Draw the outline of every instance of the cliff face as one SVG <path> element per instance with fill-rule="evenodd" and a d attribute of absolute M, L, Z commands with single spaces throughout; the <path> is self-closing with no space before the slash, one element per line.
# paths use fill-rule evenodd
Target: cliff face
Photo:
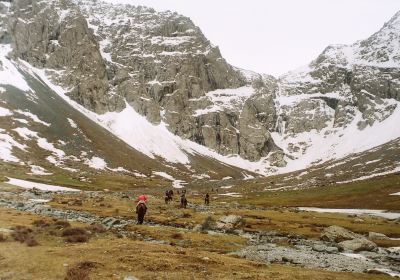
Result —
<path fill-rule="evenodd" d="M 348 46 L 330 46 L 315 60 L 306 67 L 276 78 L 234 68 L 225 61 L 218 48 L 211 44 L 189 18 L 170 12 L 156 12 L 150 8 L 108 4 L 99 1 L 81 0 L 54 0 L 50 1 L 16 0 L 11 3 L 1 2 L 0 9 L 8 9 L 0 30 L 0 40 L 12 43 L 14 58 L 20 58 L 39 68 L 45 68 L 56 82 L 67 90 L 70 97 L 88 109 L 98 113 L 122 111 L 128 104 L 154 124 L 166 124 L 170 132 L 210 148 L 223 155 L 237 155 L 251 161 L 264 161 L 275 167 L 284 167 L 288 161 L 301 157 L 313 143 L 299 136 L 312 132 L 322 135 L 321 139 L 338 134 L 356 121 L 358 130 L 363 130 L 385 120 L 394 113 L 400 99 L 399 64 L 399 14 L 395 15 L 381 30 L 367 39 Z"/>

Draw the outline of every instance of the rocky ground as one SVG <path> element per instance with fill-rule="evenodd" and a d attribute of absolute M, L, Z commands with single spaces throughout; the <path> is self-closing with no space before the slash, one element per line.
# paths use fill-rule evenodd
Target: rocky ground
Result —
<path fill-rule="evenodd" d="M 123 238 L 135 238 L 152 244 L 171 245 L 186 248 L 202 246 L 196 243 L 193 233 L 202 233 L 213 239 L 210 248 L 228 254 L 267 264 L 282 264 L 306 268 L 339 272 L 378 273 L 399 276 L 400 251 L 398 246 L 400 242 L 383 234 L 363 229 L 363 233 L 356 233 L 341 226 L 324 224 L 315 228 L 308 223 L 299 227 L 310 227 L 314 234 L 303 234 L 281 230 L 272 230 L 275 218 L 265 218 L 271 226 L 269 230 L 258 225 L 251 219 L 258 215 L 262 215 L 271 210 L 267 208 L 245 207 L 235 204 L 235 210 L 224 202 L 216 203 L 208 207 L 202 205 L 194 192 L 187 210 L 178 209 L 173 205 L 162 205 L 163 201 L 155 196 L 150 196 L 151 206 L 145 226 L 138 226 L 132 212 L 134 194 L 119 192 L 83 192 L 72 194 L 17 189 L 9 186 L 1 186 L 0 199 L 0 207 L 71 221 L 76 221 L 89 225 L 102 225 L 105 229 Z M 389 230 L 381 230 L 392 236 L 400 237 L 398 222 L 374 218 L 374 224 L 388 224 Z M 363 223 L 372 224 L 366 217 L 346 217 L 358 231 L 363 228 Z M 273 210 L 280 212 L 288 211 L 293 214 L 307 216 L 302 212 L 280 208 Z M 114 209 L 117 200 L 123 200 L 119 209 Z M 173 235 L 186 236 L 177 240 L 170 240 Z M 373 225 L 368 229 L 382 229 Z M 218 239 L 225 240 L 219 246 Z M 226 238 L 234 240 L 226 242 Z"/>

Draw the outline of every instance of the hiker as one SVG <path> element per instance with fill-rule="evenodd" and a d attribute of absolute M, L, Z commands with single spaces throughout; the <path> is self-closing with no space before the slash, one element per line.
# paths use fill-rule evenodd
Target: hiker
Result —
<path fill-rule="evenodd" d="M 182 208 L 186 208 L 187 206 L 187 202 L 188 204 L 187 199 L 185 193 L 182 192 L 182 194 L 180 200 L 180 207 Z"/>
<path fill-rule="evenodd" d="M 210 197 L 208 193 L 206 193 L 205 198 L 205 205 L 207 205 L 208 206 L 210 202 Z"/>
<path fill-rule="evenodd" d="M 143 224 L 144 218 L 145 215 L 147 211 L 147 207 L 146 203 L 147 201 L 147 197 L 144 195 L 140 195 L 138 198 L 138 202 L 136 206 L 137 220 L 137 224 Z"/>
<path fill-rule="evenodd" d="M 173 194 L 172 190 L 167 190 L 165 196 L 165 204 L 166 204 L 170 203 L 173 199 Z"/>

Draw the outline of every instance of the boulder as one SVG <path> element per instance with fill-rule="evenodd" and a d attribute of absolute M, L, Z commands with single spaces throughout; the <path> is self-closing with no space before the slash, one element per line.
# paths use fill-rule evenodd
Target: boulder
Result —
<path fill-rule="evenodd" d="M 353 232 L 350 231 L 344 228 L 339 226 L 334 225 L 324 229 L 323 233 L 321 235 L 320 239 L 326 241 L 332 242 L 336 242 L 336 243 L 348 240 L 356 239 L 357 238 L 361 238 L 362 236 Z"/>
<path fill-rule="evenodd" d="M 376 251 L 377 249 L 377 245 L 373 242 L 363 237 L 359 238 L 357 238 L 350 240 L 343 241 L 338 244 L 343 250 L 358 252 L 361 251 Z"/>
<path fill-rule="evenodd" d="M 108 229 L 109 229 L 115 226 L 120 224 L 121 222 L 121 221 L 115 218 L 111 217 L 108 217 L 102 220 L 102 224 Z"/>
<path fill-rule="evenodd" d="M 235 215 L 230 215 L 220 218 L 216 223 L 216 229 L 226 231 L 232 231 L 239 228 L 239 227 L 243 226 L 244 222 L 243 218 L 241 216 Z"/>
<path fill-rule="evenodd" d="M 390 238 L 385 235 L 385 234 L 373 232 L 369 232 L 368 237 L 369 240 L 387 240 Z"/>
<path fill-rule="evenodd" d="M 319 252 L 330 253 L 328 254 L 338 253 L 339 251 L 340 250 L 336 247 L 332 246 L 328 246 L 320 244 L 317 244 L 312 247 L 312 248 L 314 251 Z"/>

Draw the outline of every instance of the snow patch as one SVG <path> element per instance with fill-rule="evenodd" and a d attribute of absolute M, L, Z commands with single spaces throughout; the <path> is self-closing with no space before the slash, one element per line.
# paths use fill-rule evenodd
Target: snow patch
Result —
<path fill-rule="evenodd" d="M 380 217 L 385 218 L 390 220 L 400 218 L 400 213 L 390 212 L 385 210 L 381 210 L 359 209 L 331 209 L 327 208 L 305 207 L 299 207 L 298 209 L 302 211 L 314 212 L 325 213 L 340 213 L 358 215 L 367 215 Z"/>
<path fill-rule="evenodd" d="M 55 148 L 53 143 L 48 142 L 48 140 L 44 138 L 38 138 L 37 141 L 38 146 L 43 149 L 47 150 L 51 152 L 58 157 L 61 158 L 65 156 L 65 152 L 62 150 Z"/>
<path fill-rule="evenodd" d="M 88 159 L 85 160 L 85 164 L 94 169 L 101 170 L 105 170 L 103 169 L 107 168 L 107 164 L 105 160 L 99 157 L 93 156 L 90 160 Z"/>
<path fill-rule="evenodd" d="M 164 172 L 153 172 L 154 175 L 157 175 L 166 179 L 172 181 L 172 187 L 175 188 L 184 188 L 184 185 L 188 184 L 186 182 L 182 180 L 178 180 L 176 179 L 172 176 Z"/>
<path fill-rule="evenodd" d="M 10 116 L 14 114 L 8 109 L 1 107 L 0 108 L 0 117 Z"/>
<path fill-rule="evenodd" d="M 40 166 L 35 165 L 31 165 L 31 173 L 29 173 L 27 174 L 34 175 L 43 175 L 43 176 L 47 175 L 51 175 L 54 173 L 51 173 L 47 172 L 47 170 Z"/>
<path fill-rule="evenodd" d="M 360 177 L 355 179 L 345 181 L 335 182 L 338 184 L 342 184 L 354 182 L 356 181 L 360 181 L 376 177 L 386 175 L 400 172 L 400 166 L 392 170 L 378 173 L 373 174 L 365 176 Z"/>
<path fill-rule="evenodd" d="M 219 194 L 221 196 L 225 196 L 237 198 L 243 197 L 240 193 L 232 192 L 229 193 Z"/>
<path fill-rule="evenodd" d="M 78 126 L 75 122 L 75 121 L 69 118 L 67 118 L 68 121 L 71 127 L 76 129 L 77 127 L 78 129 Z"/>
<path fill-rule="evenodd" d="M 239 87 L 241 88 L 231 89 L 220 89 L 206 93 L 206 98 L 213 104 L 205 108 L 199 109 L 195 111 L 194 116 L 198 116 L 206 114 L 213 112 L 228 111 L 240 111 L 242 108 L 246 100 L 255 93 L 253 87 L 249 86 Z"/>
<path fill-rule="evenodd" d="M 9 45 L 0 44 L 0 66 L 1 64 L 0 73 L 0 85 L 10 85 L 19 89 L 23 91 L 32 91 L 32 90 L 27 83 L 23 75 L 19 71 L 15 64 L 11 60 L 6 57 L 12 51 L 12 47 Z"/>
<path fill-rule="evenodd" d="M 39 119 L 38 116 L 29 112 L 24 111 L 20 110 L 18 110 L 14 111 L 25 116 L 29 118 L 35 122 L 43 125 L 48 127 L 52 124 L 50 124 Z"/>
<path fill-rule="evenodd" d="M 3 133 L 5 130 L 0 128 L 0 159 L 9 162 L 21 162 L 19 159 L 12 154 L 13 147 L 19 148 L 19 149 L 24 151 L 28 147 L 25 145 L 21 144 L 13 139 L 9 134 Z"/>
<path fill-rule="evenodd" d="M 17 132 L 19 136 L 23 138 L 25 140 L 29 140 L 34 138 L 38 138 L 38 136 L 37 132 L 32 131 L 29 129 L 25 127 L 20 127 L 13 129 L 13 130 Z"/>
<path fill-rule="evenodd" d="M 8 181 L 6 183 L 17 186 L 27 189 L 31 189 L 35 188 L 44 191 L 59 192 L 57 191 L 68 192 L 77 192 L 81 190 L 64 187 L 39 183 L 8 177 L 7 176 Z"/>

